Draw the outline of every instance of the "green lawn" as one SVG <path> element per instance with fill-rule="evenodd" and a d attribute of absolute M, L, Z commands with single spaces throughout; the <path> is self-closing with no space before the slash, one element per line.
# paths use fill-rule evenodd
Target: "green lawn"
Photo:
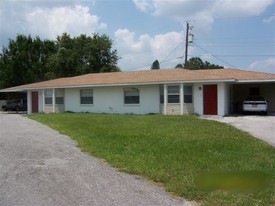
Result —
<path fill-rule="evenodd" d="M 41 122 L 76 140 L 82 150 L 94 156 L 102 158 L 122 171 L 143 176 L 158 183 L 162 183 L 166 190 L 177 196 L 183 197 L 189 200 L 194 200 L 205 205 L 275 205 L 274 181 L 275 177 L 275 148 L 255 138 L 248 134 L 223 123 L 201 119 L 195 116 L 173 116 L 151 115 L 122 115 L 61 113 L 63 114 L 41 114 L 29 115 L 30 118 Z M 211 176 L 219 180 L 216 186 L 205 189 L 203 179 L 211 180 Z M 254 188 L 253 183 L 255 178 L 260 180 L 260 188 Z M 223 175 L 220 171 L 230 172 L 238 178 L 228 177 L 228 172 Z M 267 187 L 261 183 L 266 181 L 274 185 Z M 240 185 L 249 185 L 248 188 L 240 188 Z M 249 178 L 243 180 L 242 175 Z M 219 185 L 227 181 L 226 185 Z M 259 176 L 249 175 L 255 173 Z"/>

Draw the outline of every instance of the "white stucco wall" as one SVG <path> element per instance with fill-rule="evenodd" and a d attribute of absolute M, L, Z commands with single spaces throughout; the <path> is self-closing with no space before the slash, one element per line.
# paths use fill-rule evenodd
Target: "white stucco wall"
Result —
<path fill-rule="evenodd" d="M 230 98 L 229 85 L 226 83 L 220 83 L 216 84 L 218 85 L 217 89 L 218 95 L 218 115 L 220 116 L 224 116 L 229 114 L 230 102 Z"/>
<path fill-rule="evenodd" d="M 193 92 L 194 98 L 193 96 L 194 104 L 194 113 L 199 115 L 203 115 L 203 84 L 199 83 L 195 83 L 193 86 Z"/>
<path fill-rule="evenodd" d="M 65 111 L 81 112 L 104 113 L 123 113 L 121 114 L 127 113 L 142 114 L 155 113 L 159 113 L 160 110 L 159 105 L 159 87 L 160 86 L 156 85 L 148 86 L 135 86 L 135 88 L 138 88 L 140 92 L 140 104 L 134 105 L 124 104 L 124 87 L 120 86 L 114 87 L 93 87 L 93 105 L 80 105 L 80 88 L 65 89 Z"/>

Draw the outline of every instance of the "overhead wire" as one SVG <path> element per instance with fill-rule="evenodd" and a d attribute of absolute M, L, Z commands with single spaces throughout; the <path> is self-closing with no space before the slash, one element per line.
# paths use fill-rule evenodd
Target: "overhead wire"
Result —
<path fill-rule="evenodd" d="M 183 41 L 181 41 L 168 55 L 161 61 L 159 62 L 161 63 L 165 62 L 165 60 L 178 48 L 181 44 L 182 46 Z"/>
<path fill-rule="evenodd" d="M 160 64 L 163 63 L 177 59 L 183 58 L 183 56 L 174 58 L 172 59 L 166 60 L 181 44 L 182 46 L 183 41 L 181 41 L 167 56 L 161 61 L 159 62 Z M 148 64 L 144 65 L 132 68 L 127 70 L 128 71 L 130 71 L 138 69 L 149 66 L 151 66 L 151 64 Z"/>
<path fill-rule="evenodd" d="M 237 67 L 225 61 L 217 56 L 212 54 L 207 50 L 198 45 L 197 43 L 193 42 L 194 45 L 203 51 L 207 52 L 208 54 L 217 59 L 226 64 L 230 66 L 230 67 L 237 68 Z"/>
<path fill-rule="evenodd" d="M 207 53 L 211 56 L 222 62 L 227 65 L 234 68 L 238 68 L 237 67 L 221 58 L 222 57 L 244 57 L 242 58 L 249 57 L 271 57 L 275 56 L 275 54 L 257 54 L 245 55 L 239 54 L 241 55 L 233 54 L 223 54 L 225 55 L 217 54 L 213 54 L 206 49 L 205 49 L 198 44 L 194 42 L 192 42 L 194 46 Z M 160 64 L 165 62 L 172 61 L 176 59 L 180 59 L 179 60 L 185 56 L 183 54 L 183 56 L 170 59 L 167 60 L 167 59 L 179 46 L 183 44 L 184 41 L 181 41 L 164 59 L 159 62 Z M 139 66 L 126 70 L 129 71 L 139 69 L 143 67 L 150 67 L 151 65 L 151 63 L 150 63 Z M 262 38 L 261 40 L 258 40 L 262 47 L 263 42 Z M 228 37 L 228 40 L 232 41 L 232 37 Z M 243 42 L 242 40 L 242 43 L 250 44 L 251 42 Z M 269 16 L 274 16 L 274 14 L 270 15 L 267 16 L 271 17 Z M 157 30 L 153 30 L 155 31 L 150 31 L 153 32 L 159 31 Z M 163 28 L 159 29 L 159 30 L 163 30 Z M 164 28 L 169 28 L 167 27 L 169 26 L 165 27 Z M 256 42 L 254 41 L 252 42 L 254 43 Z M 223 44 L 225 44 L 224 42 Z M 191 54 L 190 56 L 192 56 Z M 197 54 L 196 56 L 198 56 Z M 177 26 L 178 28 L 178 25 Z M 269 43 L 270 45 L 270 42 Z"/>

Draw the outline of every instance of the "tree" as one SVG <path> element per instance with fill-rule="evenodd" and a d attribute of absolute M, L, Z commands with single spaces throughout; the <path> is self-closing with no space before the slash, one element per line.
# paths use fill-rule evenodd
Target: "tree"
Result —
<path fill-rule="evenodd" d="M 182 64 L 178 64 L 174 67 L 177 68 L 183 68 L 183 65 Z"/>
<path fill-rule="evenodd" d="M 44 75 L 47 71 L 46 64 L 49 56 L 54 50 L 54 42 L 46 40 L 42 41 L 39 37 L 33 38 L 29 35 L 30 36 L 21 35 L 17 35 L 16 40 L 10 40 L 7 48 L 3 47 L 2 52 L 0 55 L 0 77 L 1 81 L 0 83 L 0 87 L 7 87 L 30 83 L 32 82 L 41 81 L 45 79 Z"/>
<path fill-rule="evenodd" d="M 156 60 L 152 63 L 151 68 L 151 70 L 155 70 L 160 69 L 160 65 L 158 60 Z"/>
<path fill-rule="evenodd" d="M 117 62 L 119 58 L 117 54 L 117 50 L 112 50 L 112 41 L 108 36 L 95 34 L 92 36 L 81 35 L 73 38 L 68 34 L 65 33 L 60 36 L 57 36 L 56 40 L 42 40 L 38 37 L 33 38 L 29 35 L 27 36 L 19 34 L 15 40 L 9 40 L 8 46 L 2 48 L 2 52 L 0 54 L 0 88 L 10 87 L 25 84 L 61 77 L 65 77 L 98 72 L 102 72 L 121 71 L 117 66 Z"/>
<path fill-rule="evenodd" d="M 120 69 L 116 66 L 119 58 L 116 50 L 112 50 L 112 42 L 108 36 L 95 34 L 91 37 L 83 34 L 77 37 L 72 38 L 67 34 L 65 33 L 57 37 L 56 44 L 57 48 L 57 52 L 50 57 L 48 64 L 53 70 L 54 74 L 58 77 L 63 77 L 79 75 L 89 73 L 120 71 Z"/>
<path fill-rule="evenodd" d="M 203 61 L 198 57 L 194 57 L 190 58 L 187 62 L 187 63 L 184 68 L 185 68 L 192 70 L 207 69 L 220 69 L 224 68 L 223 66 L 212 64 L 207 61 Z"/>

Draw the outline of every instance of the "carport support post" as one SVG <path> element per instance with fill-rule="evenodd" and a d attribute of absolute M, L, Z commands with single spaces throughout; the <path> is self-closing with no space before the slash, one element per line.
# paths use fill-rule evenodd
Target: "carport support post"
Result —
<path fill-rule="evenodd" d="M 181 83 L 180 86 L 180 114 L 183 115 L 183 98 L 184 100 L 183 95 L 184 95 L 183 88 L 183 83 Z"/>
<path fill-rule="evenodd" d="M 163 112 L 165 116 L 167 113 L 167 84 L 164 84 L 164 109 Z"/>
<path fill-rule="evenodd" d="M 52 89 L 52 104 L 53 108 L 52 109 L 53 113 L 55 113 L 55 89 Z"/>
<path fill-rule="evenodd" d="M 27 114 L 31 114 L 32 112 L 32 93 L 29 89 L 27 92 Z"/>
<path fill-rule="evenodd" d="M 45 91 L 43 88 L 42 93 L 42 111 L 45 112 Z"/>

